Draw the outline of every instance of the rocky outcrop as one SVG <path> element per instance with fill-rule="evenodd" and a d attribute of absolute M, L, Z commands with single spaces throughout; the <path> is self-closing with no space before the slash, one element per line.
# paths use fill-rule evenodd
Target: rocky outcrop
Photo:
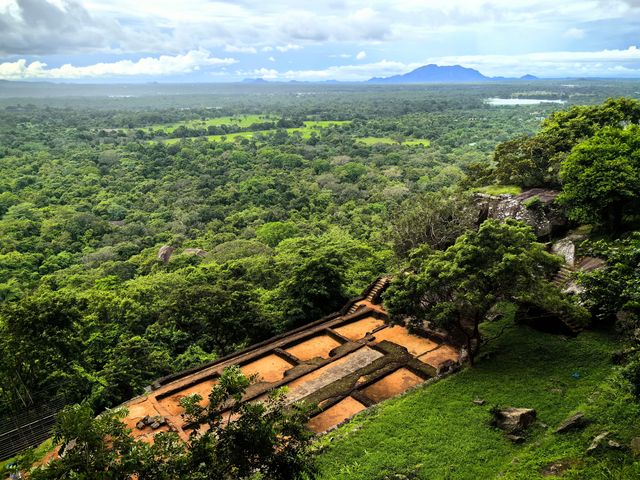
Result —
<path fill-rule="evenodd" d="M 164 263 L 168 262 L 175 249 L 175 248 L 171 246 L 166 245 L 164 246 L 163 246 L 159 249 L 157 258 Z"/>
<path fill-rule="evenodd" d="M 568 221 L 563 208 L 556 204 L 555 199 L 559 192 L 553 190 L 537 189 L 530 189 L 516 196 L 507 194 L 497 195 L 498 196 L 478 193 L 476 197 L 480 208 L 479 217 L 479 223 L 490 218 L 501 220 L 511 218 L 522 221 L 532 227 L 538 238 L 547 237 L 562 231 L 567 227 Z"/>

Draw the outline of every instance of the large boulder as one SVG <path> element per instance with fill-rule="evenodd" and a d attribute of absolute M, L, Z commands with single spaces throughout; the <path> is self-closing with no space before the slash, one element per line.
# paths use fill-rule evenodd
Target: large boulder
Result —
<path fill-rule="evenodd" d="M 524 430 L 536 422 L 536 410 L 529 408 L 518 408 L 510 407 L 503 409 L 497 409 L 493 411 L 493 419 L 492 424 L 497 427 L 509 433 L 519 432 Z"/>
<path fill-rule="evenodd" d="M 158 252 L 158 257 L 156 257 L 164 263 L 167 263 L 169 260 L 175 249 L 174 247 L 167 245 L 165 245 L 160 248 Z"/>
<path fill-rule="evenodd" d="M 522 221 L 532 227 L 535 233 L 539 238 L 548 237 L 565 229 L 568 223 L 564 210 L 555 203 L 555 199 L 559 192 L 553 190 L 537 189 L 530 189 L 516 196 L 508 194 L 492 195 L 477 193 L 476 197 L 480 208 L 479 221 L 483 221 L 490 218 L 501 220 L 511 218 Z"/>

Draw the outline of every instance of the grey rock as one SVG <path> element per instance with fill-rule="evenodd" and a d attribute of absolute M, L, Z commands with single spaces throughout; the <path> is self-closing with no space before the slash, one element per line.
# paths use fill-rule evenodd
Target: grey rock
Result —
<path fill-rule="evenodd" d="M 531 189 L 516 196 L 505 194 L 496 196 L 484 194 L 476 194 L 480 211 L 479 221 L 489 218 L 501 220 L 511 218 L 522 221 L 531 226 L 538 237 L 546 237 L 566 226 L 568 222 L 564 210 L 555 204 L 555 198 L 559 192 L 551 190 L 537 189 Z M 538 207 L 530 208 L 529 203 L 534 197 L 539 200 Z"/>
<path fill-rule="evenodd" d="M 476 405 L 481 406 L 485 404 L 487 402 L 483 399 L 474 399 L 473 402 Z"/>
<path fill-rule="evenodd" d="M 515 408 L 511 407 L 509 408 L 494 411 L 494 415 L 493 424 L 497 427 L 509 433 L 521 431 L 532 425 L 536 420 L 536 412 L 534 409 L 526 408 Z"/>
<path fill-rule="evenodd" d="M 144 421 L 140 421 L 136 424 L 136 428 L 140 430 L 142 430 L 146 427 L 146 423 Z"/>
<path fill-rule="evenodd" d="M 567 237 L 560 240 L 552 244 L 551 249 L 551 253 L 562 257 L 565 259 L 565 263 L 570 266 L 574 266 L 575 262 L 575 254 L 576 248 L 575 244 L 571 239 Z"/>
<path fill-rule="evenodd" d="M 563 433 L 580 429 L 584 427 L 589 424 L 589 420 L 586 418 L 582 412 L 579 412 L 566 419 L 556 428 L 555 433 Z"/>
<path fill-rule="evenodd" d="M 160 248 L 158 254 L 157 258 L 163 262 L 166 263 L 168 262 L 171 256 L 175 249 L 175 248 L 171 246 L 165 245 Z"/>
<path fill-rule="evenodd" d="M 596 436 L 592 441 L 590 445 L 587 449 L 587 453 L 590 454 L 594 453 L 604 442 L 604 440 L 608 437 L 609 433 L 610 432 L 603 432 Z"/>
<path fill-rule="evenodd" d="M 159 422 L 155 422 L 151 424 L 150 427 L 154 430 L 158 429 L 161 425 Z"/>

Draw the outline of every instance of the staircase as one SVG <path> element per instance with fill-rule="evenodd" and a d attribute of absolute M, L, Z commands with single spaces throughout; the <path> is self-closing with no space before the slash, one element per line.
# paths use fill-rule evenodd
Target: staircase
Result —
<path fill-rule="evenodd" d="M 369 289 L 364 300 L 373 304 L 379 303 L 379 298 L 381 294 L 388 286 L 390 281 L 390 277 L 379 277 Z M 354 302 L 346 312 L 347 315 L 355 313 L 359 309 L 364 307 L 363 305 L 358 303 L 359 302 Z"/>
<path fill-rule="evenodd" d="M 557 274 L 553 277 L 552 281 L 558 288 L 562 288 L 566 286 L 569 281 L 571 277 L 575 272 L 574 268 L 566 264 L 563 264 Z"/>
<path fill-rule="evenodd" d="M 552 283 L 562 290 L 566 287 L 569 282 L 576 271 L 574 267 L 573 267 L 564 263 L 552 280 Z M 583 326 L 579 325 L 572 319 L 563 315 L 558 315 L 559 320 L 574 334 L 578 334 L 584 329 Z"/>
<path fill-rule="evenodd" d="M 366 300 L 372 303 L 377 303 L 380 295 L 388 285 L 390 281 L 390 277 L 380 277 L 374 284 L 367 296 Z"/>

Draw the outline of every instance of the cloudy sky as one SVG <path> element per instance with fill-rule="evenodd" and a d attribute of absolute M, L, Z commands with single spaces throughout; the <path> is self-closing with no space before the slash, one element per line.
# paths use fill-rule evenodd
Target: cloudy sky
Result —
<path fill-rule="evenodd" d="M 271 80 L 358 80 L 401 73 L 431 62 L 443 65 L 459 64 L 477 69 L 487 75 L 518 76 L 528 73 L 543 77 L 587 76 L 640 77 L 640 0 L 317 0 L 313 1 L 287 0 L 0 0 L 0 78 L 9 80 L 110 81 L 220 82 L 259 77 Z"/>

